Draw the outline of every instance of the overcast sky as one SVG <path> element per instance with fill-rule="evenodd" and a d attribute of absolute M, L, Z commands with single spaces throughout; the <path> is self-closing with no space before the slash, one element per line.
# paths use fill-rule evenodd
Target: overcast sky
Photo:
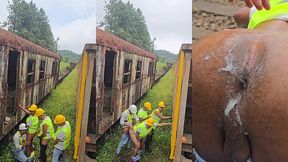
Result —
<path fill-rule="evenodd" d="M 96 21 L 96 0 L 33 0 L 39 8 L 43 8 L 48 16 L 50 23 L 55 39 L 59 37 L 60 39 L 58 43 L 59 49 L 65 49 L 70 50 L 79 54 L 81 54 L 85 43 L 95 43 L 95 35 L 96 29 L 95 31 Z M 8 15 L 7 6 L 8 4 L 7 0 L 0 0 L 0 21 L 5 20 Z M 24 0 L 30 2 L 31 0 Z"/>
<path fill-rule="evenodd" d="M 167 50 L 173 53 L 178 54 L 180 48 L 182 43 L 192 43 L 192 0 L 129 0 L 136 8 L 140 8 L 145 16 L 147 25 L 152 38 L 156 37 L 156 49 L 162 49 Z M 97 22 L 101 21 L 105 15 L 104 7 L 105 3 L 104 4 L 105 0 L 97 0 L 96 10 L 96 14 Z M 128 2 L 128 0 L 121 0 L 124 2 Z"/>

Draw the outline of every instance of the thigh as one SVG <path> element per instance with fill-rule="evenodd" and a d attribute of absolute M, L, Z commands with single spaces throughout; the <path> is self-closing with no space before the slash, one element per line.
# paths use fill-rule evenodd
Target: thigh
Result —
<path fill-rule="evenodd" d="M 54 147 L 53 152 L 52 162 L 59 162 L 59 158 L 61 154 L 61 151 L 55 148 Z"/>

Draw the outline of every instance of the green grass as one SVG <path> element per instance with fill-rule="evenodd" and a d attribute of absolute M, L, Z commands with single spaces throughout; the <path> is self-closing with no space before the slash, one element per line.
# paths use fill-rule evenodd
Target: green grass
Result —
<path fill-rule="evenodd" d="M 56 89 L 53 89 L 48 97 L 39 105 L 38 106 L 44 109 L 47 116 L 48 115 L 53 120 L 55 116 L 59 114 L 63 114 L 70 123 L 72 128 L 72 136 L 70 146 L 67 152 L 66 153 L 66 161 L 71 162 L 73 162 L 73 148 L 74 142 L 73 144 L 75 125 L 75 108 L 76 96 L 77 76 L 77 72 L 75 68 L 63 81 L 61 84 L 56 87 Z M 3 149 L 0 154 L 0 161 L 6 162 L 13 161 L 13 156 L 11 152 L 13 145 L 12 136 L 9 141 L 10 142 L 5 145 L 7 146 L 0 146 L 4 148 Z M 52 141 L 51 142 L 50 140 L 48 150 L 47 148 L 48 161 L 51 161 L 52 155 L 53 146 Z M 35 138 L 34 139 L 33 144 L 37 147 L 36 155 L 39 156 L 40 147 L 39 144 L 39 140 Z"/>
<path fill-rule="evenodd" d="M 161 62 L 157 61 L 156 67 L 156 71 L 158 71 L 158 72 L 162 70 L 166 65 L 166 63 L 165 62 Z"/>
<path fill-rule="evenodd" d="M 70 65 L 66 62 L 61 61 L 60 64 L 60 70 L 61 72 L 66 69 L 66 68 Z"/>
<path fill-rule="evenodd" d="M 173 71 L 171 70 L 151 89 L 147 93 L 137 104 L 138 108 L 142 106 L 144 102 L 148 101 L 152 103 L 152 109 L 157 108 L 158 101 L 165 101 L 166 107 L 164 110 L 163 115 L 171 115 L 172 111 L 173 93 Z M 144 162 L 152 161 L 163 162 L 170 161 L 169 159 L 170 149 L 171 127 L 167 126 L 168 127 L 162 127 L 155 129 L 155 133 L 154 133 L 152 145 L 151 144 L 152 152 L 150 153 L 145 153 L 141 155 L 141 161 Z M 100 162 L 110 162 L 119 160 L 115 155 L 115 151 L 118 144 L 121 138 L 121 127 L 118 125 L 107 141 L 101 142 L 97 146 L 97 156 L 96 160 Z M 121 154 L 122 160 L 127 161 L 131 158 L 132 152 L 134 150 L 123 149 Z M 168 120 L 164 122 L 171 122 L 171 120 Z M 150 114 L 153 111 L 151 110 Z"/>

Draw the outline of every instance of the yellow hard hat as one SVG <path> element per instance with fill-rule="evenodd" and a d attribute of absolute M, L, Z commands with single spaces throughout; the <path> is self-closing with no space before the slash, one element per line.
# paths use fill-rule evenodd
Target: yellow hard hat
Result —
<path fill-rule="evenodd" d="M 36 106 L 38 105 L 33 104 L 27 109 L 31 111 L 36 111 L 38 107 Z"/>
<path fill-rule="evenodd" d="M 64 122 L 65 122 L 65 117 L 62 115 L 57 115 L 54 120 L 54 124 L 60 124 Z"/>
<path fill-rule="evenodd" d="M 152 118 L 148 118 L 150 119 L 146 120 L 146 124 L 150 126 L 152 126 L 154 123 L 154 119 Z"/>
<path fill-rule="evenodd" d="M 161 102 L 159 102 L 158 106 L 162 108 L 165 108 L 165 104 L 162 100 Z"/>
<path fill-rule="evenodd" d="M 145 105 L 143 106 L 149 110 L 151 110 L 152 106 L 150 102 L 145 102 L 144 104 Z"/>
<path fill-rule="evenodd" d="M 44 114 L 45 111 L 41 108 L 39 108 L 35 111 L 37 112 L 35 113 L 37 117 L 42 116 L 40 115 Z"/>

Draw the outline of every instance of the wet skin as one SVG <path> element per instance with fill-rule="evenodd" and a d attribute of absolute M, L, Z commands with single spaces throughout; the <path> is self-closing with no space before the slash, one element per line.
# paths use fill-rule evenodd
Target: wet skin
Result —
<path fill-rule="evenodd" d="M 288 44 L 288 34 L 285 27 L 279 25 L 279 30 L 259 30 L 227 30 L 213 34 L 201 40 L 193 45 L 192 68 L 192 82 L 193 86 L 192 97 L 192 119 L 193 145 L 201 157 L 209 162 L 219 162 L 234 161 L 245 162 L 251 157 L 254 162 L 288 161 L 287 153 L 288 151 L 288 82 Z M 261 29 L 265 29 L 264 23 Z"/>

